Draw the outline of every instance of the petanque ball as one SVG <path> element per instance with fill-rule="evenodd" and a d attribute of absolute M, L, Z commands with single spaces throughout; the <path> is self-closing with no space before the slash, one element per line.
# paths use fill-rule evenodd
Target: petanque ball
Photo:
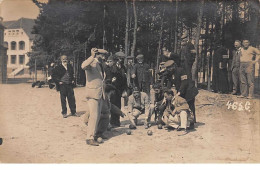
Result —
<path fill-rule="evenodd" d="M 131 130 L 127 130 L 126 133 L 127 135 L 131 135 Z"/>
<path fill-rule="evenodd" d="M 129 129 L 136 129 L 136 126 L 135 126 L 131 124 L 129 125 Z"/>
<path fill-rule="evenodd" d="M 153 125 L 150 123 L 149 122 L 148 127 L 151 127 Z"/>
<path fill-rule="evenodd" d="M 98 143 L 103 143 L 103 140 L 100 136 L 97 140 Z"/>
<path fill-rule="evenodd" d="M 159 124 L 158 127 L 158 129 L 162 129 L 162 124 Z"/>
<path fill-rule="evenodd" d="M 148 130 L 147 133 L 150 137 L 153 133 L 151 130 Z"/>

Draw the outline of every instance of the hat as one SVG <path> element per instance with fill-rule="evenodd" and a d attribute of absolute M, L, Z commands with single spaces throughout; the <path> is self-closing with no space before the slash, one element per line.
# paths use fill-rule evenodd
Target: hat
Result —
<path fill-rule="evenodd" d="M 139 60 L 140 59 L 144 59 L 144 55 L 140 54 L 138 55 L 137 55 L 136 59 Z"/>
<path fill-rule="evenodd" d="M 175 62 L 173 60 L 169 60 L 167 61 L 166 61 L 164 65 L 166 68 L 172 66 Z"/>
<path fill-rule="evenodd" d="M 120 51 L 114 54 L 116 55 L 114 56 L 119 57 L 125 57 L 125 54 L 122 52 Z"/>
<path fill-rule="evenodd" d="M 116 87 L 111 84 L 106 84 L 105 87 L 105 92 L 107 92 L 107 93 L 113 90 L 116 90 Z"/>
<path fill-rule="evenodd" d="M 140 92 L 139 88 L 138 87 L 134 87 L 133 90 L 133 92 Z"/>
<path fill-rule="evenodd" d="M 100 54 L 107 54 L 109 52 L 103 49 L 97 49 L 97 53 Z"/>
<path fill-rule="evenodd" d="M 107 60 L 108 61 L 114 61 L 114 59 L 113 55 L 110 55 Z"/>
<path fill-rule="evenodd" d="M 126 59 L 134 59 L 134 56 L 127 56 Z"/>

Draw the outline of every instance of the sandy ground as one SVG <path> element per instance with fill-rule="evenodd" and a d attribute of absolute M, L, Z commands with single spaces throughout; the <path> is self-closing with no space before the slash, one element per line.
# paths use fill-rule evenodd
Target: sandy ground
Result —
<path fill-rule="evenodd" d="M 61 108 L 59 94 L 55 90 L 51 90 L 47 88 L 31 88 L 31 84 L 15 84 L 11 85 L 0 85 L 0 137 L 3 138 L 3 143 L 0 147 L 0 161 L 3 163 L 260 163 L 260 125 L 259 121 L 260 115 L 260 99 L 250 100 L 239 99 L 234 96 L 228 95 L 221 95 L 201 90 L 196 100 L 197 122 L 194 130 L 181 137 L 177 131 L 168 132 L 164 129 L 159 130 L 156 126 L 152 126 L 153 136 L 147 136 L 147 130 L 142 126 L 138 126 L 138 129 L 132 131 L 132 135 L 126 135 L 126 131 L 129 123 L 126 119 L 122 119 L 122 123 L 127 126 L 114 129 L 105 134 L 111 138 L 98 147 L 86 145 L 86 127 L 83 122 L 84 111 L 86 104 L 84 100 L 84 88 L 76 88 L 75 93 L 77 105 L 77 110 L 81 117 L 70 117 L 64 120 L 60 114 Z M 247 100 L 251 103 L 250 108 L 250 112 L 228 109 L 226 105 L 227 101 L 236 101 L 245 104 Z"/>

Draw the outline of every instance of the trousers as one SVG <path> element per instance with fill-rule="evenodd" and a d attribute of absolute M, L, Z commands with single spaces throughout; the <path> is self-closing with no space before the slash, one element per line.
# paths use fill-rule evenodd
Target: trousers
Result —
<path fill-rule="evenodd" d="M 60 97 L 62 109 L 62 114 L 67 114 L 66 98 L 67 100 L 68 98 L 68 103 L 72 114 L 76 113 L 76 103 L 74 93 L 73 86 L 69 84 L 61 84 L 60 87 Z"/>
<path fill-rule="evenodd" d="M 239 67 L 235 67 L 232 71 L 232 75 L 233 85 L 233 89 L 237 94 L 239 92 L 240 86 L 240 75 L 239 70 L 240 68 Z"/>
<path fill-rule="evenodd" d="M 240 87 L 241 91 L 241 95 L 245 97 L 249 96 L 252 97 L 254 93 L 254 64 L 253 64 L 249 62 L 244 62 L 240 63 L 240 81 L 241 85 Z"/>
<path fill-rule="evenodd" d="M 98 124 L 100 120 L 102 106 L 103 100 L 101 99 L 87 99 L 87 104 L 89 111 L 89 116 L 87 130 L 87 134 L 86 139 L 94 139 L 96 133 L 98 128 Z"/>

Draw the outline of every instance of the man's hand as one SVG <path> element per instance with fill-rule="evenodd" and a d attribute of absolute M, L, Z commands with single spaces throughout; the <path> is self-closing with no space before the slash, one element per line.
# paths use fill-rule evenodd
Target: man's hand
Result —
<path fill-rule="evenodd" d="M 94 57 L 97 52 L 98 54 L 98 49 L 96 48 L 92 48 L 91 51 L 91 56 L 93 56 Z"/>
<path fill-rule="evenodd" d="M 122 112 L 120 116 L 123 118 L 127 115 L 126 114 Z"/>
<path fill-rule="evenodd" d="M 64 82 L 59 82 L 60 85 L 64 84 L 62 83 Z"/>
<path fill-rule="evenodd" d="M 115 82 L 116 81 L 116 77 L 113 77 L 112 80 L 112 82 Z"/>
<path fill-rule="evenodd" d="M 137 76 L 134 74 L 133 73 L 131 77 L 134 78 Z"/>

